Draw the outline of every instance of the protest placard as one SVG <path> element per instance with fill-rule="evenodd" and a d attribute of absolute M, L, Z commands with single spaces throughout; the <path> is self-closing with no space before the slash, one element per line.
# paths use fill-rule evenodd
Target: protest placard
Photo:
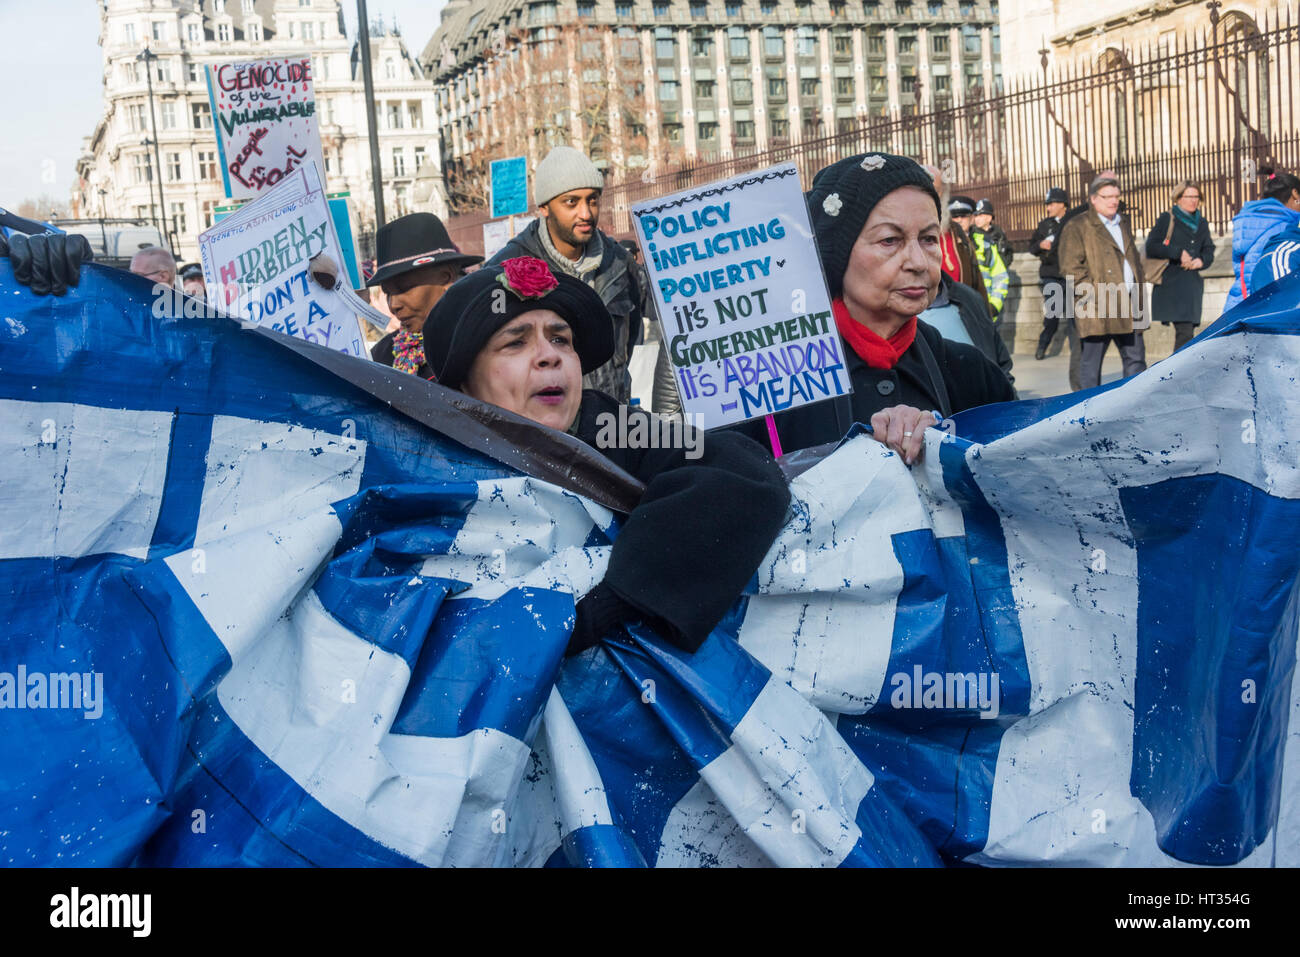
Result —
<path fill-rule="evenodd" d="M 336 234 L 340 242 L 351 288 L 358 289 L 363 285 L 355 246 L 349 190 L 326 194 Z M 220 222 L 242 208 L 243 202 L 231 201 L 227 204 L 214 206 L 214 222 Z"/>
<path fill-rule="evenodd" d="M 207 286 L 231 315 L 353 355 L 368 357 L 356 307 L 343 265 L 344 259 L 315 163 L 293 170 L 277 186 L 199 236 L 200 258 Z"/>
<path fill-rule="evenodd" d="M 651 282 L 651 289 L 684 411 L 710 429 L 849 393 L 851 387 L 795 165 L 786 163 L 631 206 L 631 212 Z"/>
<path fill-rule="evenodd" d="M 250 199 L 277 185 L 287 175 L 313 161 L 319 170 L 324 168 L 311 74 L 311 57 L 295 57 L 211 64 L 207 68 L 208 89 L 226 195 L 232 199 Z"/>
<path fill-rule="evenodd" d="M 524 231 L 535 217 L 527 216 L 513 216 L 507 219 L 491 220 L 483 224 L 484 257 L 489 260 L 506 245 L 510 239 Z"/>
<path fill-rule="evenodd" d="M 519 214 L 527 212 L 527 157 L 519 156 L 490 162 L 491 192 L 491 211 L 494 218 Z"/>

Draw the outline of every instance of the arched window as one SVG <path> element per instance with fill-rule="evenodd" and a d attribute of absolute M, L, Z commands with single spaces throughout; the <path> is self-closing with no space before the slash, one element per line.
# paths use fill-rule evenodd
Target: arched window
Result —
<path fill-rule="evenodd" d="M 396 63 L 394 59 L 390 57 L 385 60 L 385 78 L 392 80 L 397 78 L 397 72 Z"/>
<path fill-rule="evenodd" d="M 1127 58 L 1121 50 L 1112 47 L 1104 51 L 1099 62 L 1099 71 L 1106 81 L 1104 88 L 1107 94 L 1102 105 L 1104 129 L 1109 130 L 1113 138 L 1110 143 L 1103 145 L 1111 147 L 1106 152 L 1113 153 L 1112 159 L 1128 158 L 1129 154 L 1129 99 L 1131 91 L 1132 68 Z"/>
<path fill-rule="evenodd" d="M 1238 109 L 1233 124 L 1241 141 L 1250 141 L 1253 132 L 1266 137 L 1269 129 L 1269 87 L 1267 46 L 1263 41 L 1257 24 L 1249 15 L 1231 10 L 1220 19 L 1215 29 L 1215 41 L 1219 46 L 1223 80 L 1233 93 Z"/>

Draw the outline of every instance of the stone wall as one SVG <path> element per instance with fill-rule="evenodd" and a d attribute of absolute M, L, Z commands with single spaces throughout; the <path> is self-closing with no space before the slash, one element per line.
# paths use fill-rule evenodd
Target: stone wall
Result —
<path fill-rule="evenodd" d="M 1038 282 L 1039 260 L 1028 252 L 1017 250 L 1011 266 L 1011 284 L 1005 310 L 998 324 L 1005 343 L 1013 354 L 1034 354 L 1042 327 L 1043 300 Z M 1205 279 L 1202 318 L 1202 328 L 1220 315 L 1233 278 L 1231 258 L 1231 235 L 1217 238 L 1214 263 L 1202 273 Z M 1167 357 L 1173 350 L 1173 327 L 1156 323 L 1144 333 L 1148 361 Z M 1065 326 L 1062 322 L 1048 354 L 1056 352 L 1064 343 Z M 1144 247 L 1145 233 L 1136 238 L 1139 249 Z"/>

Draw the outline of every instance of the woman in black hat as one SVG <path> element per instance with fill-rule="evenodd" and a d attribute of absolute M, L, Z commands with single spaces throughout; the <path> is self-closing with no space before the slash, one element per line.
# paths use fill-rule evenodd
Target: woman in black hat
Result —
<path fill-rule="evenodd" d="M 555 274 L 543 260 L 523 256 L 479 270 L 453 284 L 429 316 L 426 356 L 440 384 L 577 437 L 647 484 L 645 493 L 614 541 L 605 578 L 579 602 L 569 654 L 584 650 L 624 621 L 643 620 L 683 650 L 696 651 L 749 582 L 785 520 L 791 495 L 779 470 L 763 446 L 734 433 L 702 435 L 677 422 L 667 431 L 663 420 L 634 407 L 623 407 L 602 392 L 582 389 L 582 375 L 604 364 L 613 352 L 613 322 L 600 296 L 586 283 L 565 274 Z M 674 441 L 644 442 L 653 431 Z"/>
<path fill-rule="evenodd" d="M 973 346 L 945 340 L 937 330 L 916 318 L 936 298 L 941 270 L 940 202 L 929 174 L 910 158 L 879 153 L 849 157 L 819 171 L 808 196 L 809 210 L 838 329 L 847 343 L 846 364 L 853 388 L 852 394 L 776 414 L 775 421 L 782 448 L 787 452 L 840 440 L 855 422 L 870 423 L 876 437 L 912 463 L 922 451 L 924 430 L 951 414 L 984 404 L 1017 398 L 1004 372 Z M 766 427 L 759 420 L 743 428 L 758 439 Z"/>
<path fill-rule="evenodd" d="M 372 349 L 373 360 L 425 379 L 432 378 L 433 373 L 425 359 L 424 344 L 424 326 L 430 312 L 450 285 L 462 274 L 465 267 L 482 261 L 482 257 L 463 254 L 452 243 L 445 227 L 437 216 L 427 213 L 413 213 L 385 224 L 377 234 L 377 268 L 366 283 L 367 287 L 380 286 L 387 298 L 389 309 L 401 324 L 401 328 L 383 337 Z"/>

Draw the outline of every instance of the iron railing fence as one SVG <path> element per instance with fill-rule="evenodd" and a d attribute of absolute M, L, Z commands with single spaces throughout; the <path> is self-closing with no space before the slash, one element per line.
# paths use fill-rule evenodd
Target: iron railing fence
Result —
<path fill-rule="evenodd" d="M 1259 196 L 1257 169 L 1266 165 L 1289 170 L 1300 168 L 1300 123 L 1296 113 L 1300 75 L 1300 23 L 1289 7 L 1256 21 L 1238 14 L 1221 15 L 1212 3 L 1204 30 L 1161 44 L 1107 51 L 1099 63 L 1051 66 L 1044 52 L 1042 77 L 1014 80 L 996 96 L 981 96 L 979 89 L 960 103 L 938 98 L 927 112 L 865 118 L 859 125 L 843 132 L 719 156 L 705 156 L 656 174 L 607 184 L 602 202 L 602 229 L 617 237 L 631 236 L 629 205 L 784 161 L 796 162 L 806 189 L 819 169 L 845 156 L 877 150 L 909 155 L 945 168 L 957 193 L 992 200 L 999 223 L 1013 240 L 1025 240 L 1043 215 L 1043 200 L 1049 186 L 1065 186 L 1074 204 L 1086 199 L 1086 186 L 1100 171 L 1113 170 L 1120 180 L 1126 209 L 1136 229 L 1146 230 L 1170 204 L 1174 185 L 1186 179 L 1201 185 L 1202 211 L 1216 234 L 1223 235 L 1243 203 Z M 481 251 L 485 211 L 452 217 L 452 238 L 464 248 Z"/>

